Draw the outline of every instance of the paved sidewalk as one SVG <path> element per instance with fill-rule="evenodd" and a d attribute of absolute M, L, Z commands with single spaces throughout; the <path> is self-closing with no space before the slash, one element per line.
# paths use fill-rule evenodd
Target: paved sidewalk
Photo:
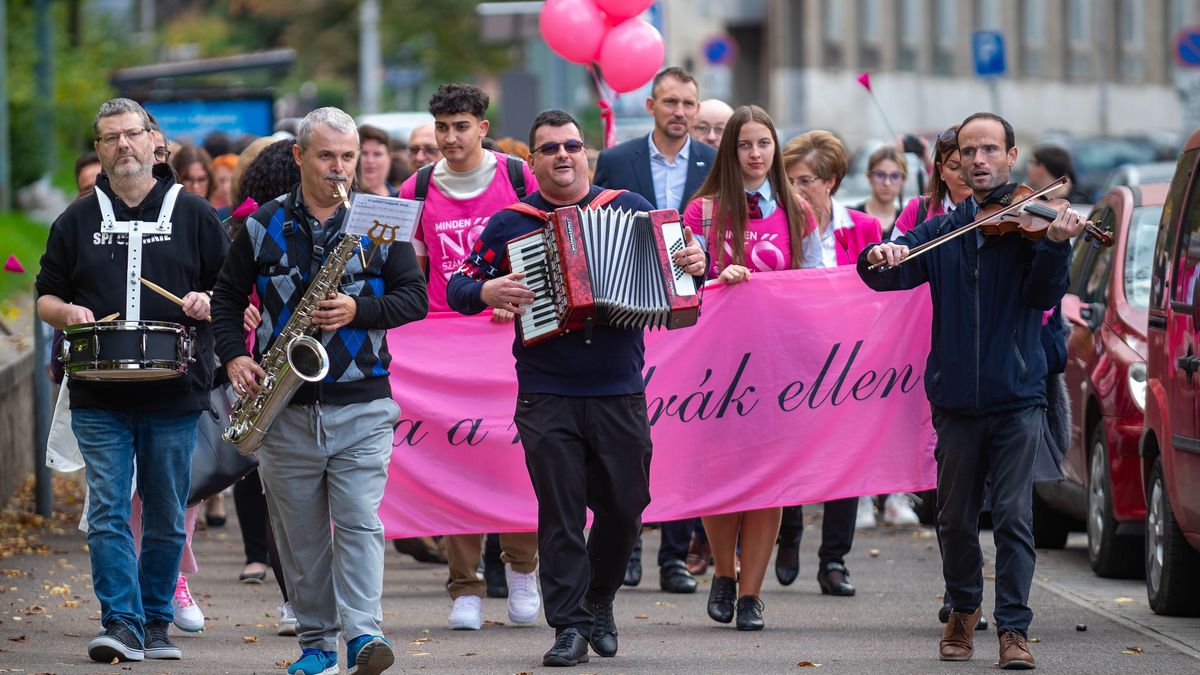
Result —
<path fill-rule="evenodd" d="M 769 571 L 765 594 L 767 630 L 745 634 L 710 621 L 705 613 L 708 580 L 695 595 L 668 595 L 657 590 L 657 568 L 647 565 L 642 586 L 620 592 L 615 610 L 622 644 L 617 658 L 598 658 L 570 673 L 794 673 L 801 662 L 820 663 L 822 673 L 951 673 L 994 672 L 997 653 L 995 631 L 979 633 L 974 661 L 947 665 L 936 660 L 940 574 L 935 544 L 930 531 L 885 528 L 860 534 L 847 563 L 860 593 L 849 599 L 821 596 L 815 582 L 819 529 L 811 526 L 819 511 L 811 509 L 798 582 L 782 588 Z M 191 578 L 193 591 L 209 618 L 206 630 L 198 635 L 171 632 L 184 654 L 184 660 L 112 665 L 88 662 L 85 642 L 99 631 L 98 606 L 90 591 L 89 567 L 82 534 L 67 528 L 38 534 L 51 550 L 48 555 L 20 554 L 0 560 L 0 672 L 72 674 L 283 673 L 287 663 L 299 655 L 295 639 L 275 635 L 279 593 L 270 576 L 262 586 L 237 583 L 244 558 L 235 516 L 226 527 L 196 533 L 196 551 L 202 570 Z M 504 600 L 484 600 L 485 629 L 477 632 L 449 631 L 444 624 L 451 604 L 443 588 L 447 573 L 444 566 L 419 564 L 389 548 L 385 576 L 385 631 L 397 649 L 396 673 L 503 673 L 546 672 L 539 660 L 553 638 L 543 619 L 531 626 L 514 626 L 507 620 Z M 1041 669 L 1057 673 L 1197 673 L 1200 659 L 1180 651 L 1167 639 L 1155 639 L 1065 593 L 1051 592 L 1043 581 L 1034 587 L 1033 648 Z M 1077 572 L 1077 551 L 1040 553 L 1039 576 L 1062 580 Z M 659 533 L 646 533 L 644 560 L 654 561 Z M 1182 632 L 1177 639 L 1194 654 L 1200 643 Z M 1164 618 L 1167 630 L 1191 624 Z M 1144 595 L 1128 594 L 1143 604 Z M 989 584 L 986 607 L 992 603 Z"/>

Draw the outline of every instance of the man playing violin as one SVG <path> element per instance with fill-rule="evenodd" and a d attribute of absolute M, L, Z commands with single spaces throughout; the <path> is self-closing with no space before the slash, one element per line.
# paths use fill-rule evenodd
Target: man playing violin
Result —
<path fill-rule="evenodd" d="M 1084 220 L 1064 203 L 1038 242 L 1018 235 L 986 236 L 978 230 L 954 238 L 905 264 L 912 248 L 965 227 L 973 227 L 979 213 L 1007 204 L 1018 186 L 1008 181 L 1017 156 L 1012 125 L 992 113 L 975 113 L 964 120 L 957 134 L 963 177 L 973 194 L 954 212 L 928 220 L 896 240 L 864 250 L 858 261 L 858 273 L 867 285 L 878 291 L 910 289 L 928 282 L 934 307 L 931 351 L 927 361 L 925 384 L 937 433 L 937 502 L 947 599 L 953 608 L 939 645 L 941 660 L 965 661 L 973 655 L 973 632 L 982 610 L 983 576 L 977 525 L 986 483 L 989 487 L 997 555 L 995 617 L 1000 643 L 1000 667 L 1007 669 L 1031 669 L 1036 666 L 1027 644 L 1027 630 L 1033 616 L 1028 601 L 1035 560 L 1032 526 L 1032 483 L 1034 462 L 1045 421 L 1047 363 L 1040 340 L 1043 312 L 1055 306 L 1068 288 L 1070 239 L 1084 230 Z"/>

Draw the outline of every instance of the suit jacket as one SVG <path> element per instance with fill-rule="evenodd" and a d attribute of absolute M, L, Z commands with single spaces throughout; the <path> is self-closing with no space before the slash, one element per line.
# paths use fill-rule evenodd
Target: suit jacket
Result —
<path fill-rule="evenodd" d="M 657 209 L 675 208 L 682 214 L 694 194 L 702 185 L 715 161 L 716 150 L 702 142 L 692 140 L 689 150 L 688 167 L 683 197 L 680 204 L 657 204 L 650 163 L 648 135 L 638 137 L 602 151 L 597 161 L 593 184 L 612 189 L 624 189 L 640 194 Z"/>

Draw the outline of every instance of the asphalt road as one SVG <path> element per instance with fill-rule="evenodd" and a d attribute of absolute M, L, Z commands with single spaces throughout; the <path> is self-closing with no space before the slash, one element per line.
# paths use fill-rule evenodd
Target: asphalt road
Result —
<path fill-rule="evenodd" d="M 821 596 L 815 580 L 819 531 L 810 520 L 802 548 L 801 578 L 791 587 L 781 587 L 770 574 L 764 591 L 766 631 L 743 634 L 706 617 L 707 579 L 695 595 L 670 595 L 657 590 L 657 569 L 648 566 L 642 586 L 620 592 L 615 609 L 620 633 L 620 654 L 611 660 L 595 657 L 575 673 L 805 673 L 800 663 L 820 664 L 820 672 L 861 673 L 965 673 L 994 671 L 998 648 L 994 631 L 977 634 L 975 660 L 946 665 L 935 659 L 941 627 L 936 620 L 941 583 L 936 548 L 930 531 L 885 528 L 860 533 L 847 563 L 859 595 L 848 599 Z M 85 642 L 99 630 L 99 605 L 91 594 L 83 535 L 72 530 L 41 535 L 53 550 L 47 555 L 17 555 L 0 561 L 0 673 L 281 673 L 299 653 L 294 639 L 275 635 L 275 609 L 280 600 L 274 583 L 252 586 L 236 582 L 243 561 L 235 518 L 225 527 L 196 533 L 196 551 L 202 570 L 192 577 L 192 589 L 208 616 L 207 630 L 194 636 L 171 631 L 185 659 L 110 666 L 88 661 Z M 1041 552 L 1031 604 L 1035 612 L 1031 646 L 1042 670 L 1065 673 L 1200 673 L 1200 620 L 1155 617 L 1148 611 L 1139 581 L 1109 582 L 1092 577 L 1077 537 L 1066 551 Z M 443 589 L 445 567 L 413 562 L 389 549 L 385 580 L 385 630 L 399 654 L 393 672 L 466 673 L 546 672 L 540 656 L 552 643 L 552 631 L 544 624 L 509 626 L 503 600 L 484 600 L 485 629 L 477 632 L 454 632 L 444 627 L 450 603 Z M 644 559 L 654 561 L 659 534 L 648 532 Z M 992 607 L 990 587 L 984 607 Z"/>

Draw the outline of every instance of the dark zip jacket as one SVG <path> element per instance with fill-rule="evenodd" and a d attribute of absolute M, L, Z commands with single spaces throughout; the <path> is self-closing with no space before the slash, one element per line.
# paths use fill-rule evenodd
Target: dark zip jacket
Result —
<path fill-rule="evenodd" d="M 311 281 L 340 240 L 346 212 L 342 206 L 324 223 L 317 222 L 303 203 L 300 187 L 263 205 L 249 218 L 232 244 L 215 289 L 212 310 L 218 360 L 222 365 L 239 356 L 259 357 L 272 346 L 303 297 Z M 353 256 L 344 268 L 338 291 L 354 298 L 357 313 L 351 323 L 335 331 L 319 330 L 315 337 L 325 346 L 329 359 L 329 373 L 323 381 L 301 385 L 289 403 L 293 405 L 361 403 L 392 396 L 387 370 L 391 360 L 385 331 L 425 317 L 429 308 L 426 286 L 410 242 L 398 242 L 377 246 L 364 238 L 363 254 Z M 262 302 L 262 322 L 256 332 L 255 356 L 247 351 L 241 319 L 253 287 Z"/>
<path fill-rule="evenodd" d="M 98 318 L 120 311 L 124 320 L 128 245 L 126 235 L 105 235 L 100 232 L 101 215 L 96 195 L 92 194 L 74 200 L 52 225 L 36 283 L 37 295 L 54 295 L 65 301 L 86 307 Z M 209 322 L 188 318 L 178 306 L 143 287 L 141 294 L 141 320 L 179 323 L 194 330 L 194 359 L 185 376 L 163 381 L 98 382 L 70 381 L 70 403 L 72 409 L 88 408 L 133 411 L 178 412 L 208 409 L 213 372 L 213 340 Z M 227 239 L 214 209 L 203 199 L 185 191 L 179 193 L 171 220 L 173 229 L 169 237 L 144 236 L 142 276 L 180 297 L 191 291 L 212 290 L 225 253 Z M 167 190 L 176 182 L 168 167 L 160 164 L 153 169 L 157 183 L 137 207 L 129 207 L 113 192 L 106 175 L 99 175 L 95 188 L 104 191 L 112 201 L 115 219 L 155 221 Z"/>
<path fill-rule="evenodd" d="M 1043 313 L 1058 304 L 1068 287 L 1070 243 L 1052 243 L 1047 237 L 1034 243 L 1017 234 L 987 237 L 973 231 L 884 273 L 869 271 L 868 248 L 861 253 L 857 265 L 859 275 L 869 287 L 879 291 L 911 289 L 928 282 L 933 303 L 931 349 L 927 359 L 925 388 L 931 405 L 961 414 L 980 415 L 1046 405 L 1047 358 L 1041 340 Z M 896 243 L 913 247 L 971 223 L 978 209 L 974 198 L 969 198 L 952 213 L 931 218 L 897 239 Z M 984 204 L 994 203 L 1013 191 L 1013 184 L 996 189 Z"/>

